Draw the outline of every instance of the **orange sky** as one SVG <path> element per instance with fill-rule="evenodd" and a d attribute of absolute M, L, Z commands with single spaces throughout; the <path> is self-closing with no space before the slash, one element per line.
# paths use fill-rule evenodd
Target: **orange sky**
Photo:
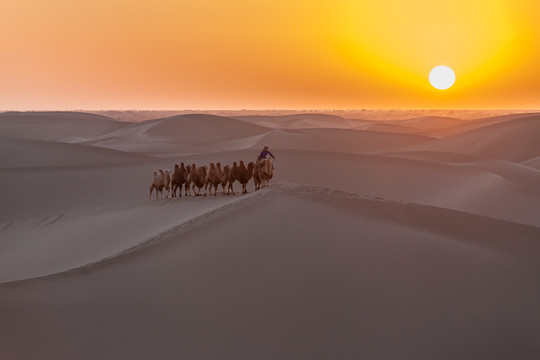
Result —
<path fill-rule="evenodd" d="M 455 0 L 449 1 L 411 0 L 325 0 L 311 1 L 289 0 L 258 1 L 248 0 L 160 0 L 148 1 L 126 0 L 2 0 L 0 15 L 0 110 L 141 109 L 267 109 L 278 108 L 301 109 L 356 108 L 516 108 L 540 109 L 540 2 L 533 0 Z M 436 65 L 447 65 L 456 72 L 456 84 L 448 90 L 435 90 L 428 82 L 429 71 Z"/>

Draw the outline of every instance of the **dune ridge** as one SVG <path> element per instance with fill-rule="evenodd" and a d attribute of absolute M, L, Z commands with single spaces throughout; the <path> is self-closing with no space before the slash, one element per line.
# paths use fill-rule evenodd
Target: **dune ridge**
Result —
<path fill-rule="evenodd" d="M 537 140 L 537 136 L 540 131 L 540 116 L 527 116 L 511 120 L 493 124 L 488 124 L 485 126 L 423 144 L 415 145 L 409 150 L 421 150 L 442 151 L 456 153 L 462 153 L 481 156 L 487 158 L 495 158 L 515 162 L 522 162 L 540 155 L 540 144 Z"/>
<path fill-rule="evenodd" d="M 79 248 L 92 244 L 87 239 L 68 253 L 48 260 L 44 270 L 36 270 L 35 258 L 25 264 L 20 261 L 25 258 L 24 253 L 18 253 L 16 264 L 8 258 L 0 258 L 2 265 L 0 283 L 5 283 L 54 275 L 74 270 L 81 270 L 105 263 L 135 251 L 139 251 L 165 240 L 178 237 L 181 233 L 192 230 L 199 226 L 211 225 L 213 218 L 223 213 L 234 211 L 240 216 L 241 208 L 255 202 L 264 202 L 271 198 L 295 197 L 353 211 L 356 217 L 407 227 L 464 240 L 482 247 L 495 248 L 504 256 L 517 255 L 534 264 L 540 263 L 531 247 L 540 250 L 540 242 L 527 243 L 528 252 L 521 253 L 515 243 L 509 244 L 504 240 L 514 236 L 521 241 L 530 241 L 540 238 L 540 227 L 531 226 L 439 207 L 387 200 L 380 197 L 374 198 L 318 186 L 289 183 L 281 183 L 243 197 L 211 199 L 205 203 L 189 201 L 190 213 L 172 217 L 166 225 L 162 222 L 154 223 L 164 215 L 178 209 L 184 199 L 170 199 L 160 201 L 160 206 L 167 209 L 145 209 L 145 205 L 137 204 L 111 209 L 96 209 L 101 220 L 93 219 L 97 214 L 84 214 L 84 219 L 80 219 L 80 214 L 63 226 L 61 222 L 72 216 L 65 214 L 24 222 L 0 224 L 3 237 L 2 246 L 6 249 L 6 239 L 12 242 L 29 241 L 14 237 L 10 238 L 10 232 L 16 232 L 22 228 L 39 228 L 34 233 L 34 238 L 58 239 L 60 234 L 66 234 L 65 227 L 77 222 L 77 232 L 92 228 L 94 222 L 107 223 L 105 219 L 109 218 L 105 233 L 100 234 L 100 238 L 118 237 L 127 222 L 138 224 L 148 218 L 148 211 L 159 211 L 159 216 L 154 214 L 151 218 L 153 225 L 147 221 L 145 226 L 151 226 L 157 234 L 140 236 L 130 236 L 131 240 L 120 247 L 115 243 L 112 249 L 92 254 L 92 248 L 83 249 Z M 53 226 L 54 222 L 61 226 L 48 235 L 42 228 Z M 42 239 L 40 246 L 66 247 L 67 244 L 44 244 Z M 134 207 L 139 209 L 133 218 L 131 214 Z M 12 248 L 8 253 L 11 258 L 16 254 Z M 119 215 L 123 218 L 119 225 L 115 222 Z M 54 271 L 47 267 L 57 267 Z M 18 268 L 15 272 L 10 266 Z M 73 261 L 83 255 L 82 259 Z M 26 237 L 31 233 L 26 231 Z M 29 246 L 25 244 L 20 248 Z"/>
<path fill-rule="evenodd" d="M 84 139 L 104 134 L 126 126 L 128 123 L 121 122 L 105 116 L 88 113 L 70 112 L 6 112 L 0 114 L 0 133 L 2 137 L 8 137 L 41 140 L 60 140 L 65 139 L 74 141 L 78 139 Z"/>

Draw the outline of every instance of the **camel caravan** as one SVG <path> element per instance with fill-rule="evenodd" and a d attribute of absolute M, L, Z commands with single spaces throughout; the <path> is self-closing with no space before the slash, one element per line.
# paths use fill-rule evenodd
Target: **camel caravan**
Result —
<path fill-rule="evenodd" d="M 234 182 L 237 181 L 242 185 L 242 194 L 248 193 L 247 185 L 251 179 L 253 179 L 256 191 L 263 187 L 267 187 L 269 181 L 273 178 L 274 173 L 272 157 L 264 157 L 258 156 L 256 162 L 249 162 L 247 167 L 241 159 L 239 162 L 233 162 L 232 166 L 226 165 L 222 168 L 220 162 L 199 166 L 193 163 L 186 166 L 183 162 L 174 165 L 174 171 L 161 169 L 153 172 L 153 178 L 149 190 L 149 200 L 155 190 L 155 198 L 158 200 L 165 190 L 165 198 L 181 197 L 183 188 L 185 196 L 205 196 L 208 194 L 216 196 L 218 188 L 220 185 L 223 195 L 235 195 L 233 187 Z M 200 193 L 204 187 L 204 194 Z"/>

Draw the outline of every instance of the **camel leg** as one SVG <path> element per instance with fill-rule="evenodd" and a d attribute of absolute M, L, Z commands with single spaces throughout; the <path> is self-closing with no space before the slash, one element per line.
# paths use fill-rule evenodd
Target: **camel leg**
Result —
<path fill-rule="evenodd" d="M 149 200 L 151 200 L 151 196 L 153 191 L 154 186 L 153 183 L 150 187 L 149 196 Z"/>

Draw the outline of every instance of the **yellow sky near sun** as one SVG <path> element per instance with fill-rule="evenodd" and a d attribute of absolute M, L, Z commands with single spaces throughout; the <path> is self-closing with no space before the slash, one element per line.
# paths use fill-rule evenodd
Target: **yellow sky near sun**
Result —
<path fill-rule="evenodd" d="M 155 109 L 322 108 L 540 108 L 540 49 L 539 2 L 531 0 L 374 1 L 332 0 L 307 1 L 291 0 L 256 1 L 250 0 L 161 0 L 151 1 L 117 0 L 72 1 L 66 0 L 2 0 L 0 15 L 0 109 Z M 456 84 L 448 90 L 435 90 L 428 82 L 429 71 L 436 65 L 447 65 L 456 72 Z"/>

